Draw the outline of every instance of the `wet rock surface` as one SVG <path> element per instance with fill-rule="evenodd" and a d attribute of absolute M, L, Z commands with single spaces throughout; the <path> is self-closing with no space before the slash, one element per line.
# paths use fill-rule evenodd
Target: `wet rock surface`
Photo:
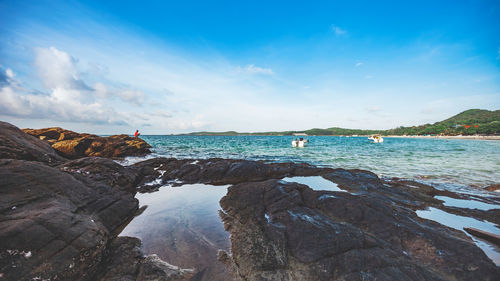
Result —
<path fill-rule="evenodd" d="M 52 147 L 65 157 L 73 159 L 89 156 L 99 157 L 114 158 L 130 156 L 141 156 L 150 153 L 151 146 L 141 139 L 128 136 L 129 135 L 117 135 L 106 137 L 102 137 L 95 135 L 78 133 L 57 127 L 52 128 L 34 129 L 23 129 L 23 132 L 45 141 L 49 143 Z"/>
<path fill-rule="evenodd" d="M 271 180 L 263 182 L 243 183 L 230 187 L 227 194 L 221 201 L 222 210 L 221 215 L 226 229 L 231 235 L 231 255 L 222 255 L 242 280 L 496 280 L 500 275 L 499 270 L 471 240 L 463 233 L 420 218 L 411 209 L 395 204 L 388 204 L 384 199 L 366 194 L 353 195 L 345 192 L 315 191 L 304 185 L 276 180 Z"/>
<path fill-rule="evenodd" d="M 156 280 L 160 281 L 181 280 L 189 280 L 193 274 L 193 269 L 182 269 L 164 262 L 155 255 L 143 256 L 141 249 L 141 240 L 131 237 L 118 237 L 112 241 L 107 249 L 98 272 L 94 277 L 99 280 L 114 280 L 118 281 L 127 280 L 138 280 L 151 281 Z"/>
<path fill-rule="evenodd" d="M 224 159 L 216 158 L 197 160 L 191 159 L 159 158 L 155 158 L 137 163 L 130 167 L 137 170 L 144 177 L 139 185 L 142 192 L 153 191 L 159 186 L 169 183 L 175 185 L 194 183 L 203 183 L 217 185 L 233 184 L 252 181 L 260 181 L 273 178 L 277 179 L 289 176 L 311 176 L 324 174 L 334 170 L 329 168 L 319 168 L 308 164 L 300 163 L 274 163 L 270 164 L 262 161 L 255 161 L 231 159 Z"/>

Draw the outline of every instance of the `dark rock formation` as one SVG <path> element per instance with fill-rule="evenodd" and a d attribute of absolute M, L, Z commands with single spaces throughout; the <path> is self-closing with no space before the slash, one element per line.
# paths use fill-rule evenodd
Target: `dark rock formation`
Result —
<path fill-rule="evenodd" d="M 13 159 L 37 161 L 43 162 L 49 164 L 56 164 L 65 160 L 56 153 L 52 147 L 46 142 L 42 141 L 37 138 L 27 135 L 18 128 L 8 123 L 2 122 L 0 120 L 0 159 Z"/>
<path fill-rule="evenodd" d="M 85 274 L 92 272 L 92 268 L 99 262 L 109 237 L 135 213 L 138 204 L 132 193 L 123 192 L 110 186 L 97 184 L 90 185 L 84 184 L 68 174 L 40 163 L 18 160 L 0 160 L 1 195 L 0 208 L 2 216 L 0 237 L 1 271 L 9 280 L 20 280 L 33 278 L 52 279 L 57 278 L 69 280 L 86 279 Z"/>
<path fill-rule="evenodd" d="M 481 230 L 475 228 L 469 227 L 467 227 L 463 229 L 468 232 L 470 234 L 483 239 L 489 241 L 494 244 L 498 247 L 500 247 L 500 235 L 498 235 Z"/>
<path fill-rule="evenodd" d="M 492 198 L 476 196 L 470 194 L 456 193 L 450 191 L 437 189 L 429 185 L 409 180 L 395 178 L 390 180 L 383 180 L 373 173 L 368 171 L 360 170 L 355 170 L 336 169 L 321 176 L 336 183 L 342 188 L 355 194 L 362 194 L 377 198 L 385 202 L 390 205 L 395 203 L 413 210 L 419 210 L 431 207 L 438 208 L 450 213 L 462 216 L 471 217 L 481 220 L 487 220 L 500 225 L 500 209 L 483 210 L 471 209 L 467 209 L 444 206 L 442 201 L 433 197 L 436 196 L 444 196 L 457 199 L 470 200 L 476 200 L 492 204 L 498 204 L 498 200 Z"/>
<path fill-rule="evenodd" d="M 90 156 L 113 158 L 129 156 L 140 156 L 145 155 L 151 152 L 149 149 L 151 146 L 141 139 L 128 136 L 129 135 L 116 135 L 108 137 L 102 137 L 90 134 L 82 134 L 67 130 L 57 127 L 52 128 L 36 129 L 22 129 L 26 133 L 32 135 L 51 144 L 53 148 L 66 157 L 73 159 Z"/>
<path fill-rule="evenodd" d="M 277 179 L 289 176 L 308 176 L 325 174 L 334 170 L 329 168 L 319 168 L 308 164 L 300 163 L 277 163 L 267 164 L 262 161 L 251 161 L 245 160 L 213 158 L 200 160 L 188 159 L 179 160 L 174 158 L 155 158 L 137 163 L 131 166 L 139 172 L 144 177 L 141 183 L 143 190 L 153 189 L 162 184 L 178 181 L 174 184 L 191 183 L 205 183 L 215 185 L 233 184 L 252 181 L 260 181 L 274 178 Z M 158 185 L 152 185 L 144 186 L 145 183 L 150 183 L 157 180 Z"/>
<path fill-rule="evenodd" d="M 110 281 L 137 280 L 152 281 L 188 280 L 192 275 L 193 269 L 181 269 L 175 266 L 169 264 L 159 259 L 156 255 L 144 256 L 140 250 L 141 242 L 139 239 L 130 237 L 119 237 L 112 241 L 107 249 L 103 259 L 102 265 L 95 277 L 96 279 Z"/>
<path fill-rule="evenodd" d="M 61 170 L 70 173 L 81 181 L 86 182 L 100 182 L 118 189 L 135 193 L 136 184 L 140 177 L 136 170 L 121 165 L 110 159 L 97 157 L 88 157 L 79 159 L 72 160 L 58 166 Z"/>
<path fill-rule="evenodd" d="M 0 127 L 0 186 L 0 280 L 101 280 L 125 280 L 129 277 L 133 280 L 184 280 L 191 272 L 167 264 L 154 256 L 143 257 L 139 249 L 140 242 L 134 238 L 114 238 L 134 216 L 138 210 L 138 203 L 135 197 L 135 183 L 140 180 L 140 175 L 133 169 L 122 166 L 109 159 L 93 157 L 69 161 L 57 155 L 48 143 L 24 133 L 12 125 L 1 122 Z M 126 260 L 131 267 L 121 266 L 119 271 L 109 269 Z M 105 267 L 107 272 L 116 273 L 114 277 L 102 271 Z"/>
<path fill-rule="evenodd" d="M 342 192 L 314 191 L 306 186 L 277 180 L 271 180 L 263 182 L 243 183 L 230 187 L 228 193 L 220 202 L 224 212 L 220 213 L 226 229 L 231 235 L 231 256 L 221 253 L 220 258 L 231 266 L 242 280 L 498 280 L 500 271 L 468 237 L 463 233 L 420 218 L 411 210 L 397 204 L 387 204 L 386 200 L 368 194 L 354 195 Z"/>

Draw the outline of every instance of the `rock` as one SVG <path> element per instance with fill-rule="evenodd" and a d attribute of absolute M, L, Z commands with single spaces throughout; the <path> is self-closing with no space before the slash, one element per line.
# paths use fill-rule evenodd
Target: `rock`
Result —
<path fill-rule="evenodd" d="M 141 267 L 138 276 L 138 280 L 153 281 L 183 280 L 188 280 L 193 271 L 192 269 L 180 269 L 179 267 L 171 265 L 162 260 L 157 256 L 153 254 L 145 257 L 141 264 Z"/>
<path fill-rule="evenodd" d="M 243 183 L 229 187 L 228 193 L 220 202 L 223 209 L 220 213 L 226 230 L 231 234 L 231 255 L 219 255 L 227 262 L 229 256 L 231 265 L 242 280 L 498 280 L 500 271 L 464 233 L 418 217 L 411 209 L 395 204 L 389 204 L 376 193 L 373 197 L 368 194 L 354 195 L 344 192 L 315 191 L 303 185 L 276 180 L 262 182 Z M 371 186 L 365 185 L 366 190 L 378 186 L 376 179 L 370 179 Z M 353 188 L 365 189 L 361 184 Z"/>
<path fill-rule="evenodd" d="M 130 156 L 141 156 L 150 153 L 151 146 L 143 140 L 139 138 L 134 138 L 127 135 L 116 135 L 108 137 L 102 137 L 90 134 L 82 134 L 56 127 L 52 128 L 38 129 L 23 129 L 24 132 L 46 141 L 52 145 L 52 147 L 65 157 L 73 159 L 89 156 L 112 158 L 116 158 Z"/>
<path fill-rule="evenodd" d="M 16 127 L 8 123 L 0 121 L 0 159 L 16 159 L 23 160 L 38 161 L 53 165 L 63 162 L 65 159 L 58 155 L 48 143 L 37 138 L 26 134 Z"/>
<path fill-rule="evenodd" d="M 255 161 L 232 159 L 224 159 L 216 158 L 197 160 L 192 159 L 157 158 L 146 160 L 130 166 L 137 170 L 144 177 L 140 185 L 160 179 L 160 184 L 164 184 L 168 182 L 177 181 L 184 183 L 204 183 L 216 185 L 234 184 L 243 182 L 256 181 L 260 181 L 273 178 L 277 179 L 289 176 L 308 176 L 325 174 L 334 170 L 329 168 L 319 168 L 308 164 L 298 163 L 265 163 L 262 161 Z M 148 187 L 156 188 L 152 185 Z"/>
<path fill-rule="evenodd" d="M 481 230 L 475 228 L 469 227 L 464 228 L 464 230 L 471 234 L 475 236 L 491 242 L 497 246 L 498 247 L 500 247 L 500 235 L 498 235 Z"/>
<path fill-rule="evenodd" d="M 500 190 L 500 184 L 492 184 L 494 185 L 490 185 L 485 188 L 486 190 L 491 191 L 495 191 Z"/>
<path fill-rule="evenodd" d="M 160 281 L 183 280 L 188 280 L 192 275 L 193 269 L 181 269 L 175 266 L 169 264 L 159 259 L 156 255 L 144 256 L 140 248 L 142 243 L 139 239 L 131 237 L 116 237 L 110 244 L 103 259 L 102 266 L 94 277 L 94 280 L 112 281 L 133 280 L 156 280 Z"/>
<path fill-rule="evenodd" d="M 110 159 L 97 157 L 87 157 L 70 161 L 58 166 L 60 170 L 70 173 L 81 181 L 86 182 L 90 181 L 91 184 L 98 182 L 111 186 L 117 189 L 134 193 L 138 180 L 141 178 L 136 170 L 123 166 Z"/>
<path fill-rule="evenodd" d="M 0 264 L 1 272 L 7 280 L 55 279 L 62 280 L 89 280 L 102 258 L 108 242 L 119 230 L 127 222 L 134 216 L 139 204 L 133 194 L 105 184 L 106 180 L 100 181 L 82 181 L 70 174 L 38 162 L 8 159 L 1 159 L 0 164 L 0 215 Z"/>

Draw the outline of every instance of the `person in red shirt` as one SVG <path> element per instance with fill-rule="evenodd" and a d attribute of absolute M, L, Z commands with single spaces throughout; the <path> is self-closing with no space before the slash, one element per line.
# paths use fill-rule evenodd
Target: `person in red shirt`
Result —
<path fill-rule="evenodd" d="M 134 132 L 134 137 L 136 137 L 137 138 L 140 134 L 138 130 L 136 130 L 135 134 Z"/>

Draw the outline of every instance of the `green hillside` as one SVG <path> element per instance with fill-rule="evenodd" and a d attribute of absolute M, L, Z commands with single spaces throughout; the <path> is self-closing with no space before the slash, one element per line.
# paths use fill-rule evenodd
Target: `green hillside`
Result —
<path fill-rule="evenodd" d="M 293 133 L 304 132 L 310 135 L 369 135 L 373 134 L 394 135 L 437 135 L 441 134 L 446 135 L 472 135 L 476 134 L 491 135 L 500 135 L 500 110 L 493 111 L 477 109 L 469 109 L 445 120 L 430 124 L 408 127 L 399 127 L 394 129 L 384 130 L 371 130 L 349 129 L 334 127 L 325 129 L 315 128 L 304 131 L 259 132 L 257 133 L 239 133 L 234 131 L 220 132 L 194 132 L 187 135 L 222 135 L 226 136 L 243 135 L 292 135 Z"/>
<path fill-rule="evenodd" d="M 431 124 L 427 124 L 419 126 L 407 127 L 401 127 L 394 129 L 387 130 L 384 134 L 395 135 L 420 135 L 433 134 L 456 135 L 464 135 L 485 134 L 489 135 L 500 134 L 500 110 L 492 111 L 477 109 L 470 109 L 445 120 Z"/>

